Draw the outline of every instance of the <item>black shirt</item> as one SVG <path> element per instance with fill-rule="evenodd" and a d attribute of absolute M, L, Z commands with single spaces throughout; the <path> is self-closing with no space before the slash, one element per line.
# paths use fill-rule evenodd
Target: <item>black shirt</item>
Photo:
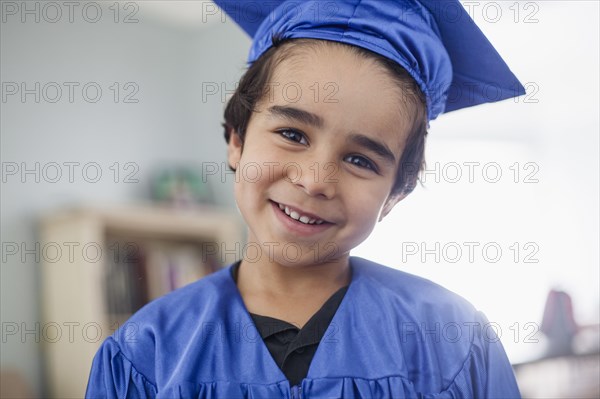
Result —
<path fill-rule="evenodd" d="M 275 318 L 250 313 L 256 326 L 272 357 L 289 381 L 291 386 L 299 384 L 306 376 L 311 362 L 320 341 L 328 327 L 348 288 L 346 285 L 335 292 L 301 329 L 288 322 Z M 237 285 L 238 271 L 241 261 L 238 261 L 231 269 L 232 276 Z"/>

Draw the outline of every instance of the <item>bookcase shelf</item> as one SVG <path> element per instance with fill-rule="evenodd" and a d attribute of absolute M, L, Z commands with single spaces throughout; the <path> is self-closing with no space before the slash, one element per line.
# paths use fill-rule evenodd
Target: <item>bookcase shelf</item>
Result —
<path fill-rule="evenodd" d="M 244 240 L 243 224 L 236 213 L 208 206 L 191 209 L 175 209 L 163 206 L 146 204 L 134 206 L 89 207 L 59 211 L 42 218 L 40 225 L 42 323 L 40 327 L 45 364 L 45 379 L 50 397 L 69 398 L 83 397 L 93 357 L 102 342 L 137 309 L 149 301 L 214 271 L 218 268 L 235 261 L 230 249 L 242 247 Z M 222 252 L 229 251 L 226 257 Z"/>

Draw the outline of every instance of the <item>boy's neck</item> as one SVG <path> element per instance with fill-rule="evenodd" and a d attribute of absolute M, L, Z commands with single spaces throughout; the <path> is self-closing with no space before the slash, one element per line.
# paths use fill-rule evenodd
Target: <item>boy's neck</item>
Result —
<path fill-rule="evenodd" d="M 293 267 L 283 266 L 274 262 L 250 262 L 242 260 L 238 274 L 238 283 L 253 291 L 266 292 L 276 296 L 305 296 L 312 292 L 319 292 L 325 289 L 332 289 L 336 290 L 350 283 L 351 275 L 348 256 L 327 263 L 311 266 Z"/>
<path fill-rule="evenodd" d="M 349 258 L 347 256 L 331 262 L 312 266 L 293 267 L 283 266 L 274 262 L 259 262 L 253 263 L 242 260 L 238 272 L 238 288 L 250 312 L 266 315 L 281 314 L 292 308 L 296 309 L 300 303 L 310 316 L 334 293 L 341 288 L 350 284 L 351 278 L 351 270 L 349 266 Z M 266 304 L 274 304 L 272 308 L 268 309 Z"/>

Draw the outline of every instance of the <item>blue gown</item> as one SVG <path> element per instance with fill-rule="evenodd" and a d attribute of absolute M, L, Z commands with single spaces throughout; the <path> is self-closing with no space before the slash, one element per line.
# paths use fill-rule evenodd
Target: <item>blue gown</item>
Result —
<path fill-rule="evenodd" d="M 352 281 L 317 349 L 306 377 L 299 386 L 291 387 L 272 357 L 253 323 L 230 272 L 230 266 L 148 304 L 102 344 L 94 359 L 85 397 L 135 398 L 411 398 L 520 398 L 512 369 L 497 337 L 484 316 L 464 299 L 430 281 L 356 257 L 351 257 Z"/>

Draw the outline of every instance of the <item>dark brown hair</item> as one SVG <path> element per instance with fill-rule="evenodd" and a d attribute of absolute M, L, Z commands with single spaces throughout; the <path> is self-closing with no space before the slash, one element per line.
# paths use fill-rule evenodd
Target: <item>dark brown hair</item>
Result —
<path fill-rule="evenodd" d="M 383 56 L 362 48 L 337 42 L 312 39 L 281 39 L 279 35 L 273 35 L 272 40 L 273 45 L 253 63 L 249 67 L 241 79 L 235 92 L 227 104 L 224 114 L 225 123 L 223 123 L 225 140 L 229 142 L 231 133 L 236 131 L 243 143 L 252 113 L 256 111 L 256 106 L 268 92 L 268 86 L 276 67 L 284 60 L 291 56 L 294 49 L 307 49 L 320 45 L 330 44 L 343 46 L 362 58 L 371 60 L 384 69 L 397 85 L 405 106 L 398 112 L 405 112 L 410 118 L 409 131 L 396 175 L 396 179 L 391 191 L 391 195 L 407 195 L 416 187 L 420 171 L 425 167 L 424 153 L 425 141 L 427 133 L 427 117 L 425 97 L 415 81 L 399 64 Z"/>

